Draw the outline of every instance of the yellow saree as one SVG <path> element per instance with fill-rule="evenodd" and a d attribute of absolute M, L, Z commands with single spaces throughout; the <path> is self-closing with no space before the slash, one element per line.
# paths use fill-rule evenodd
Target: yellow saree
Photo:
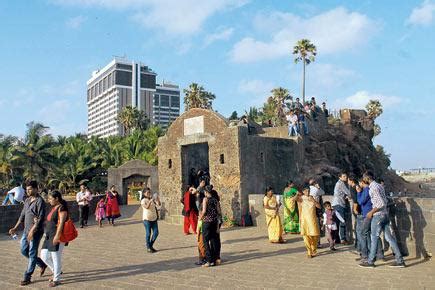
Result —
<path fill-rule="evenodd" d="M 267 222 L 268 229 L 268 233 L 269 241 L 273 243 L 283 242 L 282 236 L 283 230 L 280 218 L 275 209 L 269 209 L 265 208 L 266 224 Z M 264 205 L 273 208 L 277 208 L 278 205 L 275 196 L 269 197 L 265 196 L 264 199 Z"/>

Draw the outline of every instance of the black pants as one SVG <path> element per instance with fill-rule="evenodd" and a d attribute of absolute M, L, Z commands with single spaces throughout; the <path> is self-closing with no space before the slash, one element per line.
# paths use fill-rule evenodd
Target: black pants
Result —
<path fill-rule="evenodd" d="M 89 205 L 79 205 L 79 218 L 80 226 L 82 226 L 87 225 L 89 213 Z"/>
<path fill-rule="evenodd" d="M 203 225 L 203 241 L 206 254 L 206 259 L 208 263 L 214 263 L 218 257 L 218 251 L 220 251 L 220 246 L 219 239 L 217 231 L 218 226 L 217 222 L 204 222 Z"/>

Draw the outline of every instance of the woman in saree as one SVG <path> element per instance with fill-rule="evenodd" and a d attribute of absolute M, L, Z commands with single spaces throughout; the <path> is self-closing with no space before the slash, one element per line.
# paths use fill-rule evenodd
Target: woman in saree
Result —
<path fill-rule="evenodd" d="M 121 216 L 117 198 L 118 198 L 118 193 L 116 189 L 115 185 L 111 185 L 110 189 L 106 194 L 106 215 L 110 225 L 111 223 L 114 227 L 114 221 L 115 219 L 120 217 Z"/>
<path fill-rule="evenodd" d="M 268 238 L 271 243 L 283 243 L 284 241 L 282 237 L 283 230 L 279 214 L 279 205 L 273 192 L 273 187 L 267 187 L 263 202 L 266 217 L 266 221 L 268 229 Z"/>
<path fill-rule="evenodd" d="M 300 225 L 300 232 L 303 237 L 304 241 L 307 251 L 307 258 L 314 258 L 317 254 L 317 249 L 318 243 L 320 236 L 320 231 L 316 213 L 316 208 L 321 208 L 320 204 L 311 196 L 309 195 L 310 191 L 309 188 L 304 188 L 302 196 L 298 194 L 293 199 L 299 202 L 301 206 Z"/>
<path fill-rule="evenodd" d="M 292 234 L 299 234 L 299 217 L 297 203 L 293 198 L 297 195 L 298 191 L 295 187 L 293 181 L 289 181 L 286 185 L 283 193 L 284 215 L 284 232 Z"/>

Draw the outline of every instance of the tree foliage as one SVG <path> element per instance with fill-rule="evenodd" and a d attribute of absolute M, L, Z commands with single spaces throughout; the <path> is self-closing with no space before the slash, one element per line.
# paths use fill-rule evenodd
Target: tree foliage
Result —
<path fill-rule="evenodd" d="M 124 135 L 128 135 L 132 132 L 130 131 L 137 129 L 141 130 L 145 130 L 149 125 L 149 120 L 145 113 L 141 110 L 139 110 L 130 106 L 125 106 L 119 113 L 117 117 L 117 121 L 121 123 L 123 127 L 124 131 Z"/>
<path fill-rule="evenodd" d="M 383 112 L 383 108 L 381 102 L 378 100 L 370 100 L 366 106 L 366 111 L 367 109 L 368 116 L 374 120 L 380 116 Z"/>
<path fill-rule="evenodd" d="M 143 160 L 152 165 L 157 165 L 157 146 L 158 138 L 163 135 L 163 130 L 159 127 L 153 126 L 145 130 L 138 127 L 131 131 L 130 135 L 125 137 L 113 136 L 106 138 L 90 137 L 79 134 L 67 137 L 61 136 L 54 138 L 46 132 L 49 128 L 39 123 L 28 123 L 25 137 L 21 139 L 17 137 L 0 135 L 0 187 L 6 187 L 11 186 L 12 181 L 17 180 L 25 181 L 35 179 L 44 187 L 55 188 L 65 192 L 76 189 L 80 180 L 88 180 L 93 184 L 105 185 L 102 180 L 109 167 L 117 167 L 130 160 L 135 159 Z"/>
<path fill-rule="evenodd" d="M 184 99 L 185 110 L 187 111 L 192 108 L 212 109 L 212 103 L 215 98 L 214 94 L 205 90 L 204 87 L 196 83 L 191 83 L 188 88 L 189 89 L 184 89 L 185 96 Z"/>

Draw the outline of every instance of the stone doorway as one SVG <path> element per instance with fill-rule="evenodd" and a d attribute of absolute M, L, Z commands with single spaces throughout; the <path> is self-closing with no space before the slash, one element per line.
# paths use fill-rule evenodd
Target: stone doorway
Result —
<path fill-rule="evenodd" d="M 208 143 L 198 143 L 182 146 L 181 150 L 182 172 L 182 179 L 183 191 L 189 184 L 190 180 L 189 176 L 192 168 L 194 168 L 197 173 L 199 169 L 200 170 L 209 172 L 209 148 Z"/>
<path fill-rule="evenodd" d="M 144 187 L 151 187 L 150 182 L 150 177 L 137 174 L 133 175 L 123 179 L 122 184 L 123 182 L 123 192 L 127 192 L 127 203 L 128 205 L 135 204 L 140 204 L 140 192 L 142 192 Z"/>

